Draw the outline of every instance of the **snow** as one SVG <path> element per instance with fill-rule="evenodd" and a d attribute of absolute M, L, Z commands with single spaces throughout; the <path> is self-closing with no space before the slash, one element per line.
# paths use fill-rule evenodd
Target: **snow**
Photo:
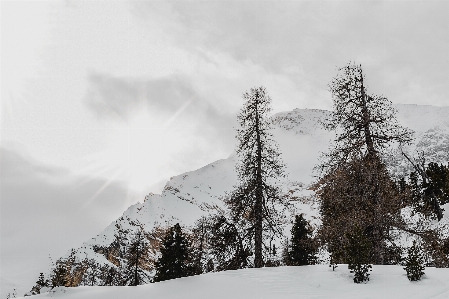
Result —
<path fill-rule="evenodd" d="M 159 298 L 170 299 L 181 298 L 186 299 L 209 298 L 219 299 L 238 298 L 265 298 L 269 299 L 296 298 L 381 298 L 385 299 L 392 298 L 398 299 L 403 298 L 418 298 L 422 299 L 431 298 L 438 299 L 449 298 L 449 269 L 425 268 L 425 275 L 421 281 L 411 282 L 407 279 L 405 272 L 401 266 L 373 266 L 369 281 L 365 284 L 354 284 L 346 264 L 340 266 L 334 270 L 325 265 L 310 266 L 245 269 L 205 274 L 134 287 L 83 287 L 59 289 L 52 293 L 37 295 L 35 299 L 53 297 L 66 299 L 89 298 L 103 299 L 142 298 Z"/>

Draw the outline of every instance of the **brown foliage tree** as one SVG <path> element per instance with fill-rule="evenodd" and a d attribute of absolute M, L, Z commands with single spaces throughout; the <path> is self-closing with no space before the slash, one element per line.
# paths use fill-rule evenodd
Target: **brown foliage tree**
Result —
<path fill-rule="evenodd" d="M 403 227 L 400 215 L 403 199 L 387 171 L 382 159 L 385 150 L 393 141 L 401 144 L 410 142 L 412 133 L 399 125 L 395 117 L 396 112 L 391 103 L 386 97 L 380 96 L 368 95 L 365 84 L 361 65 L 347 64 L 332 81 L 329 86 L 333 97 L 334 109 L 326 124 L 327 129 L 335 130 L 336 136 L 333 148 L 326 155 L 321 167 L 321 178 L 315 187 L 320 200 L 323 225 L 320 231 L 321 238 L 328 246 L 335 260 L 346 261 L 347 257 L 344 249 L 347 242 L 345 235 L 357 226 L 368 236 L 372 244 L 372 262 L 379 264 L 385 263 L 385 258 L 388 242 L 392 242 L 391 227 Z"/>

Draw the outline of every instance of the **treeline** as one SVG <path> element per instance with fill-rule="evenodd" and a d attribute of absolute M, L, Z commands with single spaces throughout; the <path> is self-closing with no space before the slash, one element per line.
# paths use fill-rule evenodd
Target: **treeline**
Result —
<path fill-rule="evenodd" d="M 320 208 L 321 226 L 314 232 L 302 214 L 288 220 L 286 212 L 292 204 L 289 197 L 281 191 L 281 183 L 286 177 L 280 151 L 271 133 L 272 124 L 269 118 L 271 99 L 264 87 L 253 88 L 243 94 L 244 104 L 238 116 L 240 127 L 237 131 L 237 166 L 238 184 L 225 197 L 225 208 L 198 220 L 192 228 L 183 228 L 178 224 L 168 228 L 157 228 L 149 233 L 140 229 L 128 240 L 130 232 L 118 230 L 115 241 L 107 248 L 94 248 L 96 252 L 103 254 L 109 262 L 100 265 L 93 260 L 77 258 L 74 254 L 58 261 L 47 279 L 41 276 L 33 289 L 36 294 L 43 287 L 90 285 L 136 285 L 210 272 L 255 267 L 290 265 L 307 265 L 317 263 L 317 251 L 328 252 L 330 265 L 334 268 L 339 264 L 347 264 L 357 283 L 368 281 L 372 265 L 404 265 L 410 280 L 417 280 L 423 275 L 424 265 L 449 268 L 449 240 L 446 232 L 436 225 L 443 217 L 443 205 L 449 202 L 449 167 L 438 161 L 426 161 L 425 152 L 413 158 L 402 149 L 413 141 L 413 132 L 399 125 L 394 107 L 386 97 L 369 94 L 361 66 L 350 63 L 341 69 L 329 85 L 334 104 L 331 116 L 325 123 L 326 129 L 334 131 L 336 137 L 330 151 L 323 154 L 320 164 L 316 168 L 319 177 L 313 186 Z M 386 163 L 389 151 L 394 145 L 402 150 L 402 154 L 413 170 L 398 180 L 389 171 Z M 293 224 L 290 236 L 279 249 L 273 240 L 285 240 L 284 227 L 289 223 Z M 403 244 L 403 236 L 414 240 L 413 244 Z"/>
<path fill-rule="evenodd" d="M 166 229 L 157 228 L 151 233 L 146 233 L 139 229 L 124 247 L 121 255 L 116 244 L 127 241 L 116 239 L 108 248 L 95 248 L 105 256 L 110 258 L 109 262 L 86 258 L 80 259 L 74 249 L 67 258 L 58 259 L 50 272 L 46 277 L 42 272 L 32 289 L 27 295 L 33 295 L 50 290 L 56 287 L 97 286 L 132 286 L 212 272 L 253 267 L 251 260 L 252 253 L 250 248 L 239 241 L 241 237 L 235 225 L 231 223 L 222 215 L 218 214 L 200 218 L 191 229 L 182 228 L 178 223 Z M 311 237 L 312 230 L 303 217 L 298 215 L 292 229 L 292 238 L 288 245 L 278 252 L 274 244 L 265 265 L 269 266 L 292 265 L 305 265 L 314 263 L 316 250 Z M 157 245 L 159 253 L 156 259 L 152 258 L 150 252 L 155 244 L 155 231 L 162 236 Z"/>

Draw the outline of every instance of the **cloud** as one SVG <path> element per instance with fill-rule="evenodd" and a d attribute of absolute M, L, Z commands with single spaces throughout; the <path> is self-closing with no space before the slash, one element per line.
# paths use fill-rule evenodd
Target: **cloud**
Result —
<path fill-rule="evenodd" d="M 114 181 L 109 183 L 100 193 L 93 197 L 107 181 L 104 180 L 75 176 L 65 169 L 44 165 L 16 151 L 1 147 L 0 152 L 0 158 L 1 236 L 1 256 L 2 278 L 13 282 L 24 283 L 31 287 L 37 278 L 38 274 L 47 270 L 49 264 L 48 257 L 50 253 L 54 259 L 65 253 L 69 248 L 79 246 L 84 241 L 98 233 L 112 221 L 120 215 L 129 203 L 127 187 L 122 183 Z"/>
<path fill-rule="evenodd" d="M 162 109 L 170 111 L 174 111 L 182 106 L 191 100 L 198 101 L 198 96 L 194 91 L 188 81 L 176 76 L 145 81 L 136 79 L 114 77 L 106 74 L 91 73 L 88 78 L 89 85 L 85 102 L 95 113 L 98 117 L 117 117 L 123 120 L 127 121 L 134 110 L 139 108 L 139 105 L 146 104 L 148 109 Z"/>
<path fill-rule="evenodd" d="M 219 109 L 220 104 L 211 99 L 207 99 L 198 92 L 191 80 L 180 75 L 176 75 L 148 80 L 115 77 L 105 74 L 96 73 L 89 76 L 89 85 L 85 100 L 85 104 L 100 118 L 111 119 L 128 122 L 139 109 L 146 109 L 150 116 L 159 116 L 148 120 L 149 124 L 155 127 L 164 127 L 168 130 L 181 126 L 188 130 L 189 134 L 192 138 L 199 138 L 212 139 L 211 143 L 227 144 L 233 142 L 234 135 L 233 131 L 236 121 L 236 115 Z M 157 123 L 156 119 L 163 120 Z M 160 118 L 161 114 L 165 117 Z"/>
<path fill-rule="evenodd" d="M 216 2 L 202 2 L 138 3 L 137 15 L 143 18 L 153 14 L 163 14 L 166 20 L 160 23 L 173 37 L 178 46 L 195 52 L 204 49 L 214 52 L 227 53 L 240 62 L 250 61 L 272 73 L 288 75 L 311 98 L 322 100 L 320 92 L 327 90 L 327 85 L 336 72 L 336 67 L 341 67 L 351 60 L 362 64 L 373 92 L 387 95 L 395 102 L 444 105 L 449 97 L 449 93 L 445 87 L 449 77 L 449 61 L 446 54 L 449 50 L 449 40 L 445 37 L 449 23 L 446 13 L 449 8 L 449 1 L 420 1 L 411 3 L 398 1 L 284 1 L 273 2 L 233 1 Z"/>

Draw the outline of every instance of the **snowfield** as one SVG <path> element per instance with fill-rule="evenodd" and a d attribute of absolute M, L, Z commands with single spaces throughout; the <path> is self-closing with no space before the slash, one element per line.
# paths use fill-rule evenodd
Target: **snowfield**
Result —
<path fill-rule="evenodd" d="M 328 265 L 315 265 L 313 266 L 283 267 L 254 269 L 245 269 L 204 274 L 197 276 L 182 278 L 134 287 L 91 287 L 59 288 L 54 292 L 38 295 L 32 298 L 43 298 L 52 297 L 68 299 L 86 298 L 105 299 L 159 298 L 164 299 L 182 298 L 187 299 L 212 298 L 216 299 L 257 298 L 277 299 L 286 298 L 380 298 L 384 299 L 391 298 L 397 299 L 404 298 L 410 299 L 415 298 L 424 299 L 429 298 L 438 299 L 449 298 L 449 269 L 441 268 L 425 268 L 426 275 L 419 282 L 411 282 L 407 279 L 405 271 L 401 266 L 380 266 L 374 265 L 370 277 L 370 281 L 365 284 L 354 284 L 346 264 L 340 266 L 333 271 Z"/>

